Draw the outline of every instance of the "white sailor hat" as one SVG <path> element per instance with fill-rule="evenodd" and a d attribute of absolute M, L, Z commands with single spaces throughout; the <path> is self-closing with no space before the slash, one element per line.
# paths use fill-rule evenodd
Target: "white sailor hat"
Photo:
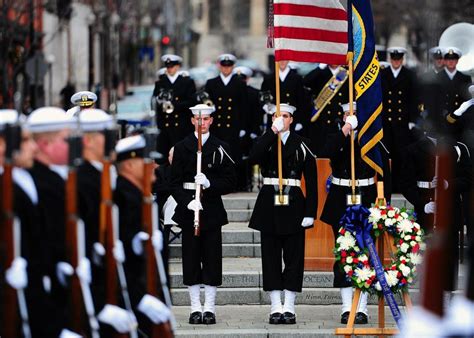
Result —
<path fill-rule="evenodd" d="M 163 62 L 165 66 L 170 67 L 176 65 L 181 65 L 183 60 L 180 56 L 172 54 L 166 54 L 161 57 L 161 61 Z"/>
<path fill-rule="evenodd" d="M 81 92 L 77 92 L 73 95 L 72 96 L 70 100 L 74 105 L 77 105 L 83 107 L 88 107 L 93 105 L 97 100 L 97 96 L 95 93 L 88 91 L 79 91 Z"/>
<path fill-rule="evenodd" d="M 135 135 L 133 136 L 127 137 L 119 140 L 116 145 L 115 149 L 117 156 L 116 161 L 119 162 L 129 159 L 138 158 L 144 158 L 144 152 L 146 145 L 145 139 L 143 135 Z"/>
<path fill-rule="evenodd" d="M 18 114 L 16 110 L 10 109 L 0 109 L 0 133 L 4 129 L 6 124 L 13 124 L 17 122 L 18 118 Z"/>
<path fill-rule="evenodd" d="M 344 113 L 349 112 L 350 108 L 350 103 L 346 103 L 341 105 L 342 108 Z M 353 107 L 354 113 L 357 109 L 357 105 L 355 101 L 353 103 Z"/>
<path fill-rule="evenodd" d="M 280 106 L 280 112 L 287 112 L 293 115 L 293 114 L 296 109 L 295 107 L 289 104 L 283 103 L 281 103 Z M 270 108 L 271 115 L 272 114 L 276 113 L 276 105 L 272 105 Z"/>
<path fill-rule="evenodd" d="M 245 66 L 239 66 L 234 68 L 233 73 L 238 75 L 242 75 L 246 77 L 251 77 L 253 74 L 253 72 L 249 67 Z"/>
<path fill-rule="evenodd" d="M 237 59 L 234 55 L 226 53 L 227 54 L 221 54 L 218 58 L 218 62 L 223 66 L 230 66 L 234 65 L 237 60 Z"/>
<path fill-rule="evenodd" d="M 198 105 L 189 108 L 192 112 L 193 115 L 199 115 L 199 112 L 201 115 L 206 114 L 210 115 L 211 114 L 215 111 L 215 107 L 214 106 L 210 106 L 206 104 L 196 104 Z"/>
<path fill-rule="evenodd" d="M 459 48 L 453 47 L 448 47 L 443 50 L 443 57 L 446 59 L 458 59 L 462 56 L 462 52 Z"/>
<path fill-rule="evenodd" d="M 63 109 L 55 107 L 44 107 L 34 110 L 28 117 L 26 123 L 28 124 L 28 128 L 31 132 L 35 133 L 50 132 L 59 131 L 64 129 L 73 128 L 76 121 L 75 119 L 71 117 L 66 115 L 66 113 Z"/>
<path fill-rule="evenodd" d="M 434 58 L 439 59 L 443 58 L 443 48 L 439 47 L 440 46 L 436 46 L 429 49 L 429 54 Z"/>
<path fill-rule="evenodd" d="M 91 132 L 102 131 L 106 129 L 110 129 L 114 126 L 114 122 L 112 116 L 108 114 L 104 111 L 100 109 L 90 108 L 92 109 L 86 109 L 82 111 L 79 115 L 81 130 L 85 132 Z"/>
<path fill-rule="evenodd" d="M 391 47 L 387 49 L 387 51 L 392 59 L 399 59 L 403 57 L 403 55 L 407 53 L 407 52 L 406 48 L 402 47 Z"/>
<path fill-rule="evenodd" d="M 389 67 L 390 67 L 390 63 L 386 61 L 379 61 L 379 64 L 382 69 Z"/>

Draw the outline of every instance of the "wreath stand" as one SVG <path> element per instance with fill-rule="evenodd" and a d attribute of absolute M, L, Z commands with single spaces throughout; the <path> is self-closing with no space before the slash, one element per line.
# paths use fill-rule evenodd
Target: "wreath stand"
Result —
<path fill-rule="evenodd" d="M 346 328 L 335 328 L 335 335 L 343 335 L 348 338 L 353 335 L 375 335 L 380 337 L 387 336 L 392 336 L 399 333 L 398 329 L 394 328 L 385 328 L 385 303 L 383 295 L 379 296 L 378 305 L 378 328 L 354 328 L 355 317 L 361 293 L 361 290 L 357 288 L 354 293 L 351 309 Z M 391 254 L 393 254 L 393 248 L 389 240 L 388 233 L 384 232 L 382 241 L 379 237 L 377 240 L 377 249 L 382 265 L 384 261 L 384 243 L 386 242 Z M 377 182 L 377 199 L 376 203 L 380 206 L 386 205 L 386 201 L 383 192 L 383 182 Z M 412 303 L 408 291 L 403 291 L 402 295 L 405 305 L 408 309 L 412 309 Z"/>

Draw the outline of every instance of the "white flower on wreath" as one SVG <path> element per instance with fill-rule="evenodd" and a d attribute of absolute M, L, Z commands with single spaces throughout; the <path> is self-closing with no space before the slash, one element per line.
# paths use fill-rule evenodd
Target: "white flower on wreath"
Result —
<path fill-rule="evenodd" d="M 352 256 L 348 256 L 346 259 L 346 261 L 349 265 L 350 264 L 354 261 L 353 260 Z"/>
<path fill-rule="evenodd" d="M 376 290 L 378 291 L 382 291 L 382 288 L 380 282 L 377 281 L 375 285 L 374 285 Z"/>
<path fill-rule="evenodd" d="M 359 260 L 360 262 L 364 262 L 368 260 L 368 259 L 367 255 L 363 254 L 361 256 L 360 254 Z"/>
<path fill-rule="evenodd" d="M 337 242 L 338 243 L 340 244 L 339 251 L 342 250 L 347 250 L 355 246 L 356 242 L 355 239 L 350 233 L 346 232 L 344 236 L 342 236 L 338 237 Z"/>
<path fill-rule="evenodd" d="M 369 279 L 371 275 L 371 269 L 367 268 L 361 268 L 363 269 L 357 268 L 355 271 L 356 276 L 362 281 L 365 281 Z"/>
<path fill-rule="evenodd" d="M 352 267 L 349 265 L 345 265 L 344 267 L 344 271 L 347 273 L 351 271 L 352 271 Z"/>
<path fill-rule="evenodd" d="M 402 243 L 400 246 L 400 250 L 404 253 L 408 253 L 407 252 L 410 246 L 406 243 Z"/>
<path fill-rule="evenodd" d="M 406 219 L 403 219 L 405 220 L 400 221 L 397 226 L 399 232 L 405 233 L 409 233 L 411 232 L 413 228 L 413 224 L 410 220 Z"/>
<path fill-rule="evenodd" d="M 396 221 L 395 220 L 391 218 L 387 218 L 386 220 L 385 218 L 384 224 L 385 222 L 385 226 L 389 227 L 393 225 Z"/>
<path fill-rule="evenodd" d="M 405 241 L 410 241 L 411 240 L 411 236 L 410 235 L 406 235 L 404 238 Z"/>
<path fill-rule="evenodd" d="M 395 215 L 395 210 L 389 210 L 387 214 L 388 217 L 393 218 Z"/>
<path fill-rule="evenodd" d="M 404 218 L 402 219 L 407 219 L 409 217 L 407 213 L 406 212 L 402 212 L 400 215 Z"/>
<path fill-rule="evenodd" d="M 386 272 L 385 273 L 385 277 L 389 286 L 391 287 L 397 285 L 399 281 L 398 280 L 397 276 L 398 272 L 397 270 L 390 270 Z"/>
<path fill-rule="evenodd" d="M 411 261 L 414 265 L 417 265 L 421 264 L 422 260 L 422 256 L 420 254 L 416 253 L 409 253 L 408 255 Z"/>
<path fill-rule="evenodd" d="M 381 213 L 379 208 L 371 208 L 370 210 L 370 214 L 368 219 L 370 223 L 374 224 L 375 226 L 378 222 L 378 221 L 381 217 Z"/>
<path fill-rule="evenodd" d="M 411 270 L 409 267 L 404 264 L 400 264 L 399 268 L 403 275 L 403 276 L 407 277 L 410 274 Z"/>

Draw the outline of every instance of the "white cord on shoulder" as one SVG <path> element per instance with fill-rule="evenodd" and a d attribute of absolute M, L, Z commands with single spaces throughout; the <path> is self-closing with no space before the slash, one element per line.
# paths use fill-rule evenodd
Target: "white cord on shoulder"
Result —
<path fill-rule="evenodd" d="M 219 150 L 225 154 L 234 165 L 235 163 L 235 162 L 225 150 L 222 146 L 221 144 L 219 147 Z M 222 160 L 221 161 L 222 163 Z"/>

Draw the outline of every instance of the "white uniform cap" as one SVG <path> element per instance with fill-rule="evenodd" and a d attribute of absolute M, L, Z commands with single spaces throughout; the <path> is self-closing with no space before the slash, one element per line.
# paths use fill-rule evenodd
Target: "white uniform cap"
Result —
<path fill-rule="evenodd" d="M 403 47 L 391 47 L 387 49 L 387 52 L 390 54 L 405 54 L 407 51 L 407 49 Z"/>
<path fill-rule="evenodd" d="M 193 115 L 199 115 L 200 112 L 201 114 L 202 115 L 208 115 L 212 114 L 215 110 L 215 108 L 214 106 L 210 106 L 206 104 L 198 104 L 198 105 L 188 108 L 192 111 Z"/>
<path fill-rule="evenodd" d="M 341 106 L 344 112 L 349 112 L 350 107 L 350 103 L 344 103 L 346 104 L 342 104 Z M 354 113 L 357 109 L 357 105 L 355 101 L 353 103 L 353 107 Z"/>
<path fill-rule="evenodd" d="M 145 148 L 146 144 L 145 138 L 141 135 L 136 135 L 120 139 L 117 143 L 115 149 L 117 156 L 116 162 L 119 162 L 127 159 L 136 158 L 143 158 Z"/>
<path fill-rule="evenodd" d="M 227 54 L 223 54 L 219 55 L 218 60 L 218 62 L 222 65 L 233 65 L 237 60 L 237 59 L 234 55 L 226 53 Z"/>
<path fill-rule="evenodd" d="M 85 132 L 89 132 L 100 131 L 113 128 L 114 122 L 112 116 L 108 114 L 104 111 L 99 109 L 92 108 L 90 109 L 86 109 L 82 111 L 79 115 L 81 130 Z"/>
<path fill-rule="evenodd" d="M 6 124 L 13 124 L 17 122 L 18 118 L 18 114 L 16 110 L 10 109 L 0 109 L 0 132 L 4 129 Z"/>
<path fill-rule="evenodd" d="M 172 54 L 166 54 L 161 57 L 161 61 L 166 65 L 171 65 L 182 64 L 183 59 L 180 56 Z"/>
<path fill-rule="evenodd" d="M 73 95 L 72 96 L 70 100 L 72 104 L 87 107 L 93 105 L 97 100 L 97 96 L 95 93 L 88 91 L 79 91 L 81 92 L 77 92 Z"/>
<path fill-rule="evenodd" d="M 239 66 L 234 68 L 233 73 L 239 75 L 243 75 L 247 77 L 251 77 L 253 75 L 253 71 L 248 67 L 244 66 Z"/>
<path fill-rule="evenodd" d="M 454 58 L 457 54 L 457 58 L 460 58 L 462 56 L 462 52 L 459 48 L 453 47 L 448 47 L 443 50 L 443 57 L 445 58 L 448 56 L 454 56 Z"/>
<path fill-rule="evenodd" d="M 81 110 L 79 106 L 73 106 L 73 107 L 69 109 L 66 111 L 66 115 L 69 117 L 76 117 L 77 115 Z"/>
<path fill-rule="evenodd" d="M 386 61 L 379 61 L 379 64 L 382 69 L 389 67 L 390 67 L 390 63 Z"/>
<path fill-rule="evenodd" d="M 296 109 L 294 106 L 284 103 L 281 103 L 283 104 L 280 104 L 280 112 L 287 112 L 293 115 L 293 114 Z M 271 115 L 272 114 L 276 113 L 276 105 L 272 105 L 270 108 Z"/>
<path fill-rule="evenodd" d="M 55 107 L 43 107 L 35 110 L 29 115 L 26 121 L 29 127 L 28 129 L 33 133 L 50 132 L 59 131 L 65 129 L 73 128 L 76 121 L 74 118 L 67 116 L 65 110 Z"/>
<path fill-rule="evenodd" d="M 442 58 L 444 49 L 438 46 L 437 46 L 429 49 L 429 54 L 432 56 L 438 56 Z"/>

